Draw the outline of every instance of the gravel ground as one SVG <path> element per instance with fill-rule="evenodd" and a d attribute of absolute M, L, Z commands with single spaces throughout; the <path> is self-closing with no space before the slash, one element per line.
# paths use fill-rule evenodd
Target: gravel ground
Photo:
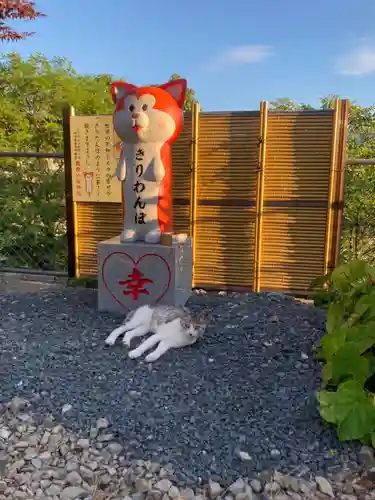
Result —
<path fill-rule="evenodd" d="M 9 403 L 0 405 L 0 500 L 134 500 L 332 500 L 373 500 L 375 496 L 374 450 L 367 448 L 362 450 L 370 470 L 358 474 L 346 469 L 328 477 L 310 475 L 308 479 L 281 474 L 278 470 L 254 477 L 239 477 L 225 488 L 220 482 L 210 480 L 205 484 L 186 487 L 179 484 L 171 467 L 164 467 L 155 461 L 133 460 L 119 443 L 113 440 L 109 422 L 101 417 L 91 427 L 89 437 L 81 437 L 49 417 L 41 418 L 31 412 L 27 401 L 15 396 Z"/>
<path fill-rule="evenodd" d="M 27 398 L 39 411 L 51 413 L 68 426 L 79 431 L 87 431 L 99 417 L 106 417 L 117 440 L 137 456 L 173 465 L 177 477 L 188 484 L 203 482 L 209 477 L 227 485 L 239 477 L 274 468 L 286 473 L 307 472 L 322 474 L 339 469 L 343 462 L 351 468 L 356 469 L 358 448 L 352 444 L 338 444 L 334 430 L 325 426 L 318 415 L 314 393 L 319 386 L 319 367 L 314 360 L 312 347 L 324 330 L 324 313 L 309 305 L 298 303 L 294 299 L 277 295 L 194 295 L 187 304 L 194 310 L 208 305 L 215 319 L 202 341 L 194 346 L 169 352 L 151 366 L 141 360 L 129 360 L 122 344 L 109 348 L 103 343 L 106 337 L 122 318 L 97 312 L 95 290 L 69 288 L 22 294 L 0 293 L 1 320 L 0 325 L 0 402 L 6 402 L 16 395 Z"/>

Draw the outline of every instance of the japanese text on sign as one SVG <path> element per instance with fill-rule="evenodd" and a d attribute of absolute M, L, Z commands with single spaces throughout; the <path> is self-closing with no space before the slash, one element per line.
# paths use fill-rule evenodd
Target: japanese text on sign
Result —
<path fill-rule="evenodd" d="M 74 201 L 85 202 L 108 202 L 121 203 L 121 185 L 114 174 L 117 166 L 115 141 L 118 140 L 114 135 L 111 116 L 72 116 L 70 121 L 71 137 L 71 150 L 73 197 Z"/>
<path fill-rule="evenodd" d="M 133 207 L 136 211 L 135 218 L 135 224 L 145 224 L 146 222 L 145 220 L 146 214 L 144 211 L 147 203 L 143 200 L 141 195 L 145 188 L 145 184 L 141 181 L 137 180 L 133 187 L 133 191 L 136 193 L 137 197 Z M 143 161 L 145 153 L 143 149 L 139 148 L 136 152 L 136 174 L 139 180 L 143 175 Z"/>

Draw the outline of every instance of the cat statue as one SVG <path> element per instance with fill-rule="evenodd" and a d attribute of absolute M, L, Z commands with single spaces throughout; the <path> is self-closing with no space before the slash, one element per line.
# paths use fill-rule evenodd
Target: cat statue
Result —
<path fill-rule="evenodd" d="M 187 86 L 186 79 L 177 79 L 156 87 L 152 86 L 140 87 L 121 81 L 112 82 L 111 93 L 115 108 L 113 115 L 114 130 L 123 143 L 116 172 L 116 176 L 122 184 L 123 228 L 120 238 L 121 243 L 140 241 L 155 244 L 159 243 L 163 233 L 173 233 L 172 220 L 172 182 L 171 145 L 181 133 L 183 122 L 183 108 Z"/>
<path fill-rule="evenodd" d="M 170 349 L 182 347 L 195 343 L 203 334 L 207 326 L 209 315 L 208 311 L 204 310 L 200 313 L 193 316 L 188 309 L 165 305 L 150 306 L 146 305 L 138 308 L 128 314 L 121 326 L 112 331 L 105 341 L 106 344 L 112 346 L 120 335 L 125 334 L 122 342 L 130 348 L 131 339 L 143 336 L 148 333 L 154 333 L 136 348 L 129 351 L 128 356 L 131 358 L 137 358 L 157 344 L 159 345 L 149 354 L 145 358 L 147 362 L 152 362 L 157 360 Z"/>

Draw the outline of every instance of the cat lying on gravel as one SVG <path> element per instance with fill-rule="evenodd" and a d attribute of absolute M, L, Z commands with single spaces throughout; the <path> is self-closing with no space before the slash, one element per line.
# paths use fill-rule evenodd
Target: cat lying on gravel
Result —
<path fill-rule="evenodd" d="M 153 306 L 142 306 L 128 314 L 121 326 L 112 331 L 105 341 L 107 345 L 114 345 L 118 337 L 125 333 L 123 343 L 129 347 L 132 339 L 136 337 L 140 337 L 150 332 L 154 334 L 142 342 L 139 346 L 128 353 L 129 358 L 137 358 L 157 344 L 157 348 L 145 357 L 147 362 L 152 362 L 158 359 L 171 348 L 178 348 L 193 344 L 202 336 L 206 328 L 209 316 L 208 312 L 205 310 L 198 314 L 193 316 L 188 309 L 165 305 Z"/>

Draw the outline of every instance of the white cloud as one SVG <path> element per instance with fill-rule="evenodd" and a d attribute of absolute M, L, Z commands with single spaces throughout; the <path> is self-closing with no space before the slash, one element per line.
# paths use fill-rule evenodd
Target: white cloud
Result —
<path fill-rule="evenodd" d="M 363 76 L 375 73 L 375 44 L 370 44 L 365 40 L 360 40 L 355 47 L 341 57 L 337 62 L 336 69 L 338 74 L 350 76 Z"/>
<path fill-rule="evenodd" d="M 216 71 L 224 69 L 230 66 L 257 63 L 272 55 L 273 52 L 271 47 L 266 45 L 239 45 L 226 50 L 218 54 L 205 64 L 203 68 L 207 71 Z"/>

